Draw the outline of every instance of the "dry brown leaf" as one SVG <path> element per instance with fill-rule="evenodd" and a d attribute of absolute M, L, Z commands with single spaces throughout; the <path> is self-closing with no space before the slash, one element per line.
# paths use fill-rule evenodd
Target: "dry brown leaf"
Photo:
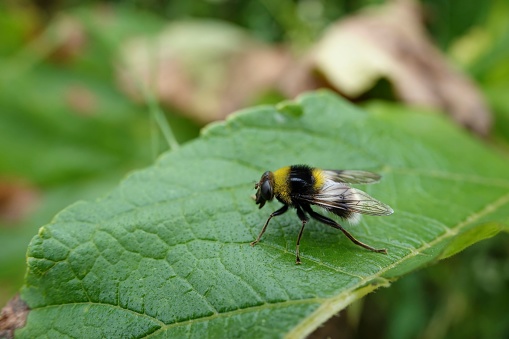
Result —
<path fill-rule="evenodd" d="M 34 188 L 17 180 L 0 179 L 0 220 L 4 222 L 1 224 L 14 224 L 22 220 L 30 213 L 34 210 L 40 199 L 38 191 Z"/>
<path fill-rule="evenodd" d="M 232 59 L 228 64 L 228 70 L 223 88 L 221 92 L 222 102 L 220 109 L 224 117 L 228 114 L 245 106 L 257 98 L 262 93 L 270 89 L 277 89 L 280 81 L 285 75 L 286 71 L 293 66 L 295 62 L 292 56 L 286 48 L 282 47 L 263 45 L 256 45 L 249 48 L 234 55 Z"/>
<path fill-rule="evenodd" d="M 20 299 L 19 295 L 15 295 L 0 312 L 0 338 L 14 338 L 14 331 L 19 328 L 24 327 L 26 322 L 26 319 L 30 310 L 25 302 Z"/>
<path fill-rule="evenodd" d="M 309 55 L 297 60 L 286 47 L 266 45 L 257 41 L 238 28 L 223 23 L 202 21 L 173 23 L 155 37 L 135 38 L 126 43 L 120 53 L 117 72 L 119 85 L 129 96 L 138 101 L 144 100 L 140 89 L 149 88 L 163 105 L 176 108 L 182 113 L 201 123 L 222 119 L 228 114 L 250 104 L 262 93 L 276 89 L 289 98 L 294 97 L 304 91 L 324 87 L 313 71 L 317 68 L 329 79 L 329 84 L 347 96 L 354 98 L 369 90 L 380 78 L 387 78 L 392 84 L 398 97 L 407 103 L 446 110 L 457 121 L 482 135 L 487 134 L 491 124 L 491 116 L 480 94 L 473 83 L 464 75 L 452 67 L 428 39 L 419 16 L 421 8 L 413 1 L 400 0 L 343 20 L 330 29 Z"/>
<path fill-rule="evenodd" d="M 120 88 L 136 101 L 143 100 L 140 89 L 150 87 L 162 104 L 179 109 L 184 114 L 201 123 L 222 119 L 228 114 L 247 105 L 261 93 L 277 88 L 280 80 L 288 69 L 292 69 L 295 61 L 289 52 L 284 47 L 270 46 L 257 41 L 238 28 L 223 23 L 202 21 L 174 23 L 156 37 L 135 38 L 125 44 L 119 58 L 117 77 Z"/>
<path fill-rule="evenodd" d="M 93 91 L 89 88 L 85 86 L 78 84 L 73 84 L 66 88 L 64 95 L 65 100 L 70 109 L 78 115 L 85 116 L 91 116 L 97 113 L 98 103 L 97 97 Z"/>
<path fill-rule="evenodd" d="M 69 15 L 64 14 L 60 14 L 55 21 L 53 25 L 53 29 L 49 31 L 50 35 L 49 38 L 53 40 L 54 48 L 50 56 L 50 58 L 58 62 L 69 62 L 74 60 L 78 56 L 82 54 L 84 49 L 86 48 L 87 38 L 83 24 L 77 19 Z"/>
<path fill-rule="evenodd" d="M 329 29 L 313 52 L 313 58 L 317 67 L 339 91 L 351 97 L 356 97 L 370 89 L 379 78 L 387 78 L 392 84 L 398 97 L 403 101 L 411 104 L 436 108 L 446 111 L 458 122 L 480 135 L 487 135 L 492 122 L 491 115 L 481 95 L 471 80 L 452 66 L 428 38 L 421 20 L 421 8 L 417 2 L 410 0 L 397 0 L 340 21 Z"/>
<path fill-rule="evenodd" d="M 229 25 L 213 22 L 178 22 L 170 25 L 158 35 L 151 37 L 136 37 L 125 43 L 120 52 L 119 61 L 117 65 L 117 77 L 120 88 L 137 101 L 144 101 L 142 89 L 150 89 L 162 104 L 176 108 L 193 119 L 203 123 L 221 118 L 223 114 L 219 113 L 221 87 L 225 77 L 227 64 L 233 53 L 240 51 L 250 42 L 246 35 L 241 31 Z"/>

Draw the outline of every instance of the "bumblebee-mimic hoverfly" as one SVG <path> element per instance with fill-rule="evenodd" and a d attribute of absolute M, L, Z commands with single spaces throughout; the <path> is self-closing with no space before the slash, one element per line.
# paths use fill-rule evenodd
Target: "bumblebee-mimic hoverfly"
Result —
<path fill-rule="evenodd" d="M 378 174 L 366 171 L 352 170 L 324 170 L 303 165 L 294 165 L 281 168 L 273 172 L 268 171 L 263 174 L 259 182 L 255 184 L 256 194 L 256 203 L 261 209 L 267 201 L 271 201 L 274 197 L 283 204 L 281 208 L 271 213 L 256 240 L 250 243 L 252 247 L 259 242 L 271 219 L 288 211 L 289 207 L 295 208 L 302 225 L 296 242 L 296 263 L 300 265 L 299 245 L 308 216 L 320 222 L 340 230 L 355 244 L 372 251 L 387 254 L 387 249 L 376 249 L 357 240 L 337 222 L 314 211 L 310 205 L 316 205 L 352 223 L 358 223 L 361 214 L 380 216 L 393 214 L 393 209 L 387 205 L 373 198 L 361 190 L 348 186 L 348 184 L 366 184 L 378 182 L 380 178 Z"/>

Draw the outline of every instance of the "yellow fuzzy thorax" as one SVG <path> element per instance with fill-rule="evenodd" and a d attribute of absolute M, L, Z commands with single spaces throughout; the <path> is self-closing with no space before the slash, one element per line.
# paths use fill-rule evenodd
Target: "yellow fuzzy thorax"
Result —
<path fill-rule="evenodd" d="M 322 188 L 325 182 L 325 176 L 323 171 L 319 169 L 315 168 L 313 168 L 312 171 L 312 175 L 315 181 L 313 187 L 317 192 Z"/>
<path fill-rule="evenodd" d="M 290 173 L 290 166 L 286 166 L 279 169 L 273 172 L 274 178 L 274 192 L 277 197 L 284 202 L 288 204 L 292 203 L 291 202 L 290 193 L 290 188 L 288 184 L 288 177 Z"/>

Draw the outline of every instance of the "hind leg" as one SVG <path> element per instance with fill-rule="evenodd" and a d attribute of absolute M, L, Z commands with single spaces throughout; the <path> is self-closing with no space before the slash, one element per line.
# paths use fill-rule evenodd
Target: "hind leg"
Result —
<path fill-rule="evenodd" d="M 371 251 L 379 253 L 387 254 L 387 249 L 376 249 L 368 245 L 361 242 L 355 238 L 339 224 L 333 220 L 318 213 L 312 210 L 308 204 L 302 207 L 311 217 L 320 222 L 340 230 L 355 244 Z"/>

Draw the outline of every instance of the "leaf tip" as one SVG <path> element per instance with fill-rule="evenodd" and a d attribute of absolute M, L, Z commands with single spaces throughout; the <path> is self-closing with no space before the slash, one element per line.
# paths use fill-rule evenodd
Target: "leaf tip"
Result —
<path fill-rule="evenodd" d="M 276 106 L 276 109 L 282 114 L 296 118 L 297 118 L 301 117 L 304 113 L 302 106 L 300 104 L 293 101 L 283 101 Z"/>

